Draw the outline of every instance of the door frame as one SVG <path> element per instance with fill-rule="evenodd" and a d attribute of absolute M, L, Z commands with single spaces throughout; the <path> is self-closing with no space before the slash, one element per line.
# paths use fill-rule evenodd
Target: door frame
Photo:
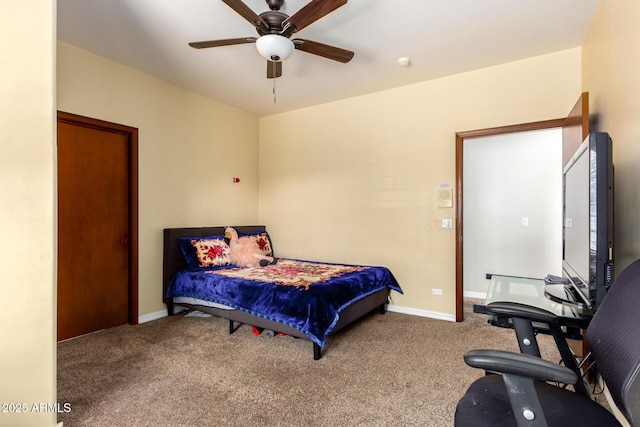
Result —
<path fill-rule="evenodd" d="M 126 136 L 128 143 L 128 169 L 129 213 L 128 224 L 129 232 L 128 255 L 128 323 L 132 325 L 138 324 L 138 303 L 139 299 L 138 292 L 138 249 L 139 245 L 138 230 L 138 129 L 136 128 L 61 111 L 57 111 L 57 122 L 96 129 L 101 131 L 117 133 Z"/>
<path fill-rule="evenodd" d="M 565 118 L 512 125 L 483 129 L 469 131 L 457 132 L 455 136 L 456 140 L 455 153 L 456 151 L 455 180 L 456 196 L 455 219 L 455 242 L 456 272 L 456 285 L 455 296 L 456 304 L 455 311 L 456 322 L 462 322 L 464 319 L 464 295 L 463 270 L 464 266 L 463 261 L 463 148 L 466 139 L 488 136 L 554 128 L 562 128 L 565 122 Z"/>

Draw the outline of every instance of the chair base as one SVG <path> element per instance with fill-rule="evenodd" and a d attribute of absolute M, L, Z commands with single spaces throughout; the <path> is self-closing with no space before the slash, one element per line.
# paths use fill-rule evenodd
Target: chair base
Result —
<path fill-rule="evenodd" d="M 507 394 L 506 388 L 501 375 L 488 375 L 475 381 L 469 388 L 457 406 L 455 416 L 455 427 L 513 427 L 517 426 Z M 559 426 L 566 427 L 595 427 L 622 426 L 615 417 L 603 407 L 591 400 L 575 392 L 542 382 L 536 382 L 535 386 L 549 427 Z"/>

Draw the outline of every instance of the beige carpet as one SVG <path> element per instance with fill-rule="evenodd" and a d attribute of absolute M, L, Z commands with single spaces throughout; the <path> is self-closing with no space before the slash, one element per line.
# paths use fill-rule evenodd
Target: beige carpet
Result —
<path fill-rule="evenodd" d="M 452 426 L 455 406 L 469 384 L 484 373 L 465 366 L 462 356 L 466 351 L 476 348 L 497 348 L 518 351 L 514 331 L 487 325 L 485 316 L 472 313 L 468 303 L 465 322 L 457 323 L 390 312 L 383 315 L 372 313 L 354 325 L 330 337 L 322 358 L 314 362 L 311 342 L 290 337 L 254 336 L 250 327 L 244 326 L 232 335 L 228 335 L 228 322 L 222 319 L 185 317 L 181 314 L 134 326 L 125 325 L 58 344 L 58 402 L 71 404 L 71 412 L 58 415 L 65 427 L 86 426 L 444 426 Z M 554 361 L 560 359 L 550 336 L 540 336 L 543 356 Z"/>

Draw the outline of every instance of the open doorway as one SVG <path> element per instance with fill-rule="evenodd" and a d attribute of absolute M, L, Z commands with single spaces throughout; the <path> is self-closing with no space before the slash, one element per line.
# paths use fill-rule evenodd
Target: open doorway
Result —
<path fill-rule="evenodd" d="M 487 275 L 494 274 L 527 277 L 543 277 L 548 274 L 561 275 L 562 243 L 562 128 L 554 128 L 465 139 L 464 156 L 464 226 L 463 233 L 465 237 L 463 274 L 464 278 L 464 297 L 485 300 L 489 282 Z"/>
<path fill-rule="evenodd" d="M 456 216 L 456 305 L 456 322 L 464 321 L 464 276 L 463 201 L 463 192 L 464 140 L 479 137 L 562 127 L 562 167 L 570 159 L 571 155 L 589 133 L 589 99 L 588 92 L 583 92 L 565 118 L 507 126 L 456 133 L 456 206 L 455 210 Z"/>
<path fill-rule="evenodd" d="M 510 134 L 563 127 L 564 119 L 554 119 L 545 121 L 522 124 L 456 133 L 456 140 L 456 232 L 456 321 L 464 321 L 464 247 L 463 243 L 464 229 L 464 201 L 463 197 L 464 171 L 464 152 L 465 140 L 470 140 L 474 138 L 478 138 Z"/>

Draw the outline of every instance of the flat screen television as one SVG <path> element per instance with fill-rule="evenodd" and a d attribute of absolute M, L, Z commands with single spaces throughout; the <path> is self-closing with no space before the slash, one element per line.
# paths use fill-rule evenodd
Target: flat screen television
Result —
<path fill-rule="evenodd" d="M 580 289 L 585 297 L 583 299 L 594 311 L 599 306 L 613 280 L 613 188 L 614 170 L 612 160 L 612 142 L 610 136 L 603 132 L 592 132 L 584 141 L 564 168 L 563 173 L 564 224 L 563 229 L 563 275 L 571 281 L 574 289 Z"/>

